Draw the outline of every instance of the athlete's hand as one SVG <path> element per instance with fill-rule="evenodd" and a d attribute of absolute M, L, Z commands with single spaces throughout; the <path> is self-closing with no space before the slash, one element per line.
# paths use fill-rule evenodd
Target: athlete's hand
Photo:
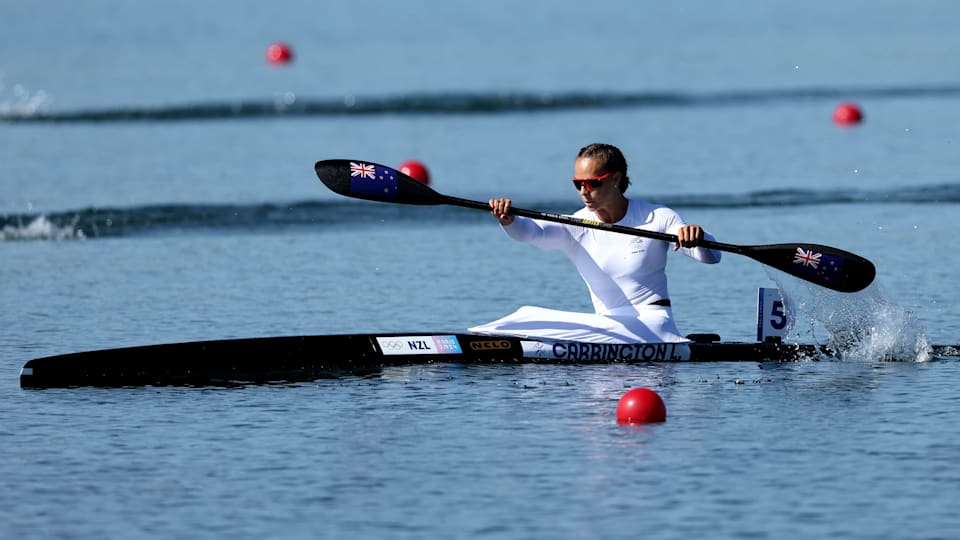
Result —
<path fill-rule="evenodd" d="M 704 238 L 704 233 L 702 227 L 691 223 L 680 228 L 677 233 L 678 240 L 674 247 L 674 251 L 678 250 L 682 247 L 692 248 L 697 246 Z"/>
<path fill-rule="evenodd" d="M 515 218 L 510 212 L 512 202 L 511 199 L 502 198 L 500 199 L 490 199 L 489 204 L 491 208 L 491 212 L 498 220 L 502 226 L 507 226 L 513 223 Z"/>

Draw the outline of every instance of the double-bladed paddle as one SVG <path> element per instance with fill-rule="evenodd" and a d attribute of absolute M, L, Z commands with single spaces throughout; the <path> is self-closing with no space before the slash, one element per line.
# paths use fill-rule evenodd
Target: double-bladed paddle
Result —
<path fill-rule="evenodd" d="M 824 245 L 804 243 L 793 243 L 762 245 L 736 245 L 705 240 L 700 242 L 699 246 L 743 255 L 800 279 L 840 292 L 857 292 L 867 287 L 875 279 L 876 269 L 871 261 L 852 253 Z M 419 205 L 450 205 L 490 211 L 489 203 L 443 195 L 417 180 L 390 167 L 367 161 L 336 159 L 319 161 L 314 165 L 317 176 L 330 190 L 345 196 L 383 202 Z M 515 215 L 661 240 L 674 243 L 679 239 L 675 235 L 578 218 L 572 216 L 547 213 L 512 207 L 511 213 Z"/>

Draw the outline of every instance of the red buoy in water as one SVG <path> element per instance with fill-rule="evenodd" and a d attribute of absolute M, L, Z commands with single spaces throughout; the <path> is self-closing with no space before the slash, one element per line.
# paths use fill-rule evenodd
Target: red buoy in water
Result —
<path fill-rule="evenodd" d="M 400 165 L 398 171 L 411 177 L 428 186 L 430 182 L 430 175 L 428 170 L 424 164 L 415 160 L 408 160 Z"/>
<path fill-rule="evenodd" d="M 666 408 L 660 396 L 652 390 L 645 388 L 636 388 L 628 391 L 620 398 L 616 411 L 617 420 L 619 425 L 630 424 L 657 423 L 666 421 Z"/>
<path fill-rule="evenodd" d="M 293 57 L 292 51 L 289 45 L 283 42 L 275 42 L 268 47 L 266 53 L 266 58 L 269 63 L 273 65 L 280 65 L 289 63 Z"/>
<path fill-rule="evenodd" d="M 863 119 L 863 113 L 857 105 L 847 102 L 849 103 L 843 103 L 837 106 L 833 114 L 833 121 L 837 124 L 843 126 L 847 126 L 860 123 Z"/>

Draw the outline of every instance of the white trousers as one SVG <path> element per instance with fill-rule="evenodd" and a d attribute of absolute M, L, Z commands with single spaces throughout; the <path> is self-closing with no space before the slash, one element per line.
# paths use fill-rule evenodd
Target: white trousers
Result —
<path fill-rule="evenodd" d="M 654 343 L 685 342 L 689 340 L 682 336 L 673 321 L 671 308 L 661 306 L 647 306 L 631 309 L 629 313 L 604 315 L 556 310 L 534 306 L 524 306 L 513 313 L 497 320 L 469 328 L 470 332 L 482 334 L 509 335 L 519 337 L 555 340 L 565 340 L 600 343 Z"/>

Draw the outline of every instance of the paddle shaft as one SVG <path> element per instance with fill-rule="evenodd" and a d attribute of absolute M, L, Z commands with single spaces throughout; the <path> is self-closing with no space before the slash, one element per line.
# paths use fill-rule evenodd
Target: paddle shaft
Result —
<path fill-rule="evenodd" d="M 510 213 L 514 215 L 603 230 L 613 232 L 656 239 L 675 243 L 678 239 L 677 235 L 623 226 L 598 221 L 582 219 L 567 215 L 555 214 L 531 210 L 515 207 L 511 207 Z M 701 240 L 698 245 L 707 248 L 750 256 L 749 246 L 741 246 L 706 240 Z M 488 203 L 439 194 L 437 194 L 446 204 L 490 211 L 491 208 Z"/>

